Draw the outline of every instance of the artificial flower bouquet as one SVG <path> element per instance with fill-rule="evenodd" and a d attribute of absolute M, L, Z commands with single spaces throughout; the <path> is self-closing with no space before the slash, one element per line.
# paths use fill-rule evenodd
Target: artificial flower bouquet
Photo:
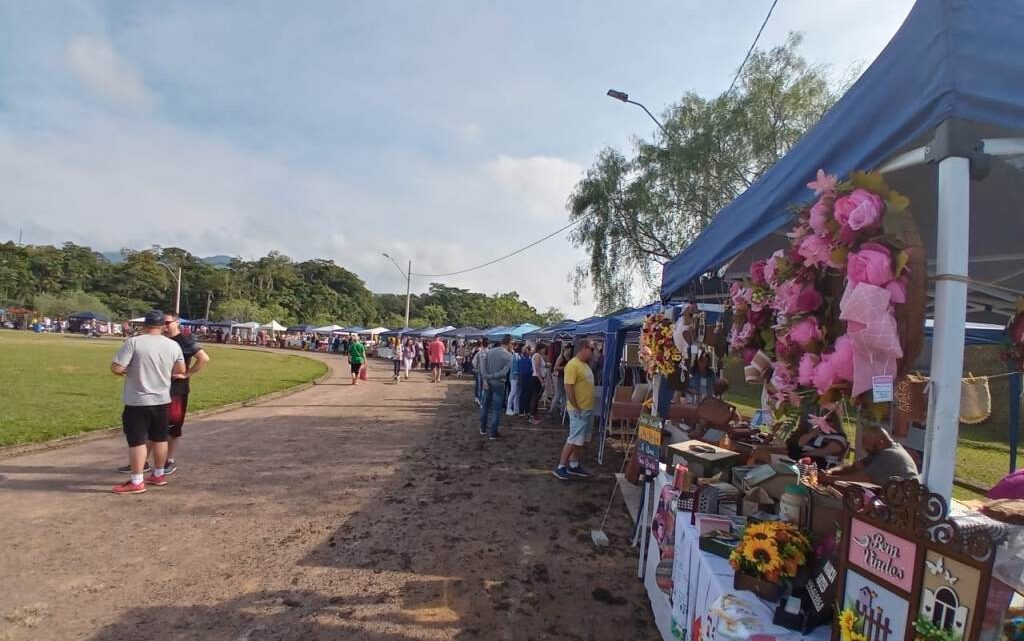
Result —
<path fill-rule="evenodd" d="M 811 555 L 811 546 L 808 536 L 790 522 L 766 521 L 748 524 L 744 529 L 739 544 L 729 557 L 730 564 L 736 572 L 735 588 L 748 589 L 757 593 L 760 597 L 770 601 L 778 600 L 784 588 L 807 564 Z"/>
<path fill-rule="evenodd" d="M 677 347 L 673 338 L 674 323 L 663 313 L 658 312 L 647 316 L 643 325 L 640 340 L 640 358 L 648 375 L 661 374 L 668 377 L 676 372 L 682 359 L 682 355 Z"/>
<path fill-rule="evenodd" d="M 878 173 L 856 172 L 845 182 L 819 171 L 817 179 L 807 185 L 817 194 L 815 202 L 797 210 L 796 224 L 788 235 L 791 246 L 753 264 L 748 279 L 733 285 L 730 297 L 735 316 L 729 346 L 749 364 L 761 352 L 772 358 L 768 389 L 779 417 L 809 406 L 831 408 L 842 399 L 869 406 L 873 376 L 896 374 L 902 360 L 917 357 L 905 352 L 900 332 L 918 321 L 902 317 L 899 312 L 919 291 L 923 293 L 923 257 L 908 240 L 917 233 L 905 197 L 889 188 Z"/>

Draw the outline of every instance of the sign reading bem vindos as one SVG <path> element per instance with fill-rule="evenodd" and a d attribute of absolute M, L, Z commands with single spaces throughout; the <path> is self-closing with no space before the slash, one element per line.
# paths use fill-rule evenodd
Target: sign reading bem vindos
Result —
<path fill-rule="evenodd" d="M 649 479 L 656 477 L 660 470 L 661 440 L 661 428 L 659 420 L 650 414 L 645 413 L 640 416 L 638 423 L 637 454 L 644 475 Z"/>
<path fill-rule="evenodd" d="M 849 562 L 905 591 L 911 591 L 916 563 L 917 546 L 910 541 L 855 518 L 851 522 L 849 553 Z"/>

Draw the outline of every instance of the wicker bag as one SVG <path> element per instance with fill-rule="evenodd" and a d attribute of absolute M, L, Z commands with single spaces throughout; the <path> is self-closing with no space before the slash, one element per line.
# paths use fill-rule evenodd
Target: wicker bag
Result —
<path fill-rule="evenodd" d="M 928 378 L 920 375 L 908 374 L 898 379 L 894 386 L 894 400 L 896 408 L 907 420 L 922 423 L 926 421 L 928 405 L 928 396 L 927 392 Z"/>
<path fill-rule="evenodd" d="M 981 423 L 989 419 L 992 412 L 992 403 L 988 377 L 974 377 L 970 375 L 962 380 L 960 415 L 960 422 L 970 425 Z"/>

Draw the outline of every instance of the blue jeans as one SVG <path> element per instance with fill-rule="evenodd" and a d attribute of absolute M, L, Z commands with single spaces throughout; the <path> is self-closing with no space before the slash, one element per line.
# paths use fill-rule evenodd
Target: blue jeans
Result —
<path fill-rule="evenodd" d="M 490 436 L 497 436 L 500 418 L 505 409 L 505 399 L 506 388 L 505 381 L 501 379 L 494 379 L 489 381 L 487 386 L 483 391 L 483 399 L 480 414 L 480 429 L 488 432 Z"/>
<path fill-rule="evenodd" d="M 479 373 L 474 373 L 475 382 L 474 391 L 474 397 L 482 403 L 483 399 L 483 392 L 482 379 Z"/>

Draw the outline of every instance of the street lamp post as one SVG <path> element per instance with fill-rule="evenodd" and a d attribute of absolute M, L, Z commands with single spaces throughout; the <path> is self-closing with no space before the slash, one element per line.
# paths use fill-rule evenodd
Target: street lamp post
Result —
<path fill-rule="evenodd" d="M 388 253 L 383 253 L 382 255 L 390 260 L 404 277 L 406 278 L 407 286 L 405 312 L 405 323 L 404 327 L 408 328 L 410 320 L 411 279 L 411 259 L 409 260 L 407 271 L 403 271 L 397 262 Z"/>
<path fill-rule="evenodd" d="M 631 104 L 640 107 L 671 141 L 676 139 L 669 133 L 661 122 L 650 112 L 646 106 L 639 102 L 631 100 L 630 101 L 628 93 L 610 88 L 606 93 L 607 96 L 622 101 L 620 102 Z"/>
<path fill-rule="evenodd" d="M 176 315 L 180 315 L 181 283 L 182 281 L 182 268 L 179 266 L 176 273 L 169 265 L 161 261 L 156 262 L 167 269 L 171 276 L 176 279 L 176 291 L 174 312 Z"/>

